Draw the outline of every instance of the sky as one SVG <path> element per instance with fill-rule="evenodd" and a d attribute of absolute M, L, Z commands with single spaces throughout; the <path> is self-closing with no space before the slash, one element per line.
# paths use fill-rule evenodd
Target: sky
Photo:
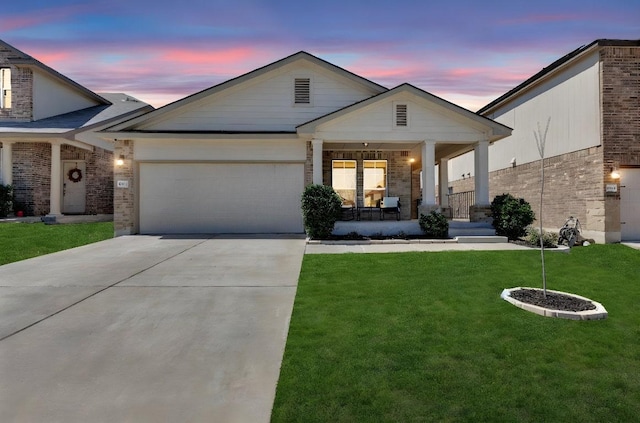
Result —
<path fill-rule="evenodd" d="M 253 70 L 302 50 L 389 88 L 407 82 L 474 112 L 566 54 L 597 39 L 640 39 L 640 1 L 636 0 L 448 0 L 296 0 L 173 0 L 25 0 L 4 2 L 0 16 L 0 38 L 95 92 L 123 92 L 159 107 Z"/>

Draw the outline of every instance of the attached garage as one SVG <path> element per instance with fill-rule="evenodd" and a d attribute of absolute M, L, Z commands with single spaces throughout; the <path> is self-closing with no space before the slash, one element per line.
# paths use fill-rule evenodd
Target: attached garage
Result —
<path fill-rule="evenodd" d="M 196 163 L 157 163 L 140 163 L 139 172 L 140 189 L 139 206 L 139 221 L 140 233 L 146 234 L 161 233 L 303 233 L 303 228 L 300 207 L 300 200 L 304 185 L 304 163 Z"/>
<path fill-rule="evenodd" d="M 640 240 L 640 168 L 625 168 L 620 170 L 621 178 L 620 201 L 621 235 L 622 241 L 636 241 Z"/>

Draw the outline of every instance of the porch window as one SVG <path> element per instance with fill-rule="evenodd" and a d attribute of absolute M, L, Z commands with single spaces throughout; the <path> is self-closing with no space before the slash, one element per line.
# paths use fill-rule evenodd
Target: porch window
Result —
<path fill-rule="evenodd" d="M 363 179 L 364 207 L 378 207 L 381 200 L 386 195 L 387 177 L 387 160 L 363 160 Z"/>
<path fill-rule="evenodd" d="M 343 204 L 355 206 L 356 204 L 356 161 L 352 160 L 332 160 L 332 186 L 337 193 L 343 198 Z"/>
<path fill-rule="evenodd" d="M 11 70 L 8 68 L 0 68 L 0 108 L 11 108 Z"/>

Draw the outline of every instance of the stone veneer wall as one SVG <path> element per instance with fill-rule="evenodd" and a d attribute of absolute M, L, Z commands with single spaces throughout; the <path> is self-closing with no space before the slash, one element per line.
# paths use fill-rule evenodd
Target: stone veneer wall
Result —
<path fill-rule="evenodd" d="M 570 215 L 578 218 L 584 231 L 605 232 L 605 206 L 604 183 L 601 170 L 603 166 L 603 150 L 600 146 L 545 159 L 545 187 L 543 217 L 543 227 L 558 231 Z M 533 162 L 492 172 L 489 176 L 490 190 L 490 202 L 498 195 L 509 193 L 518 198 L 523 198 L 529 202 L 537 217 L 540 209 L 540 160 Z M 450 182 L 456 192 L 474 190 L 474 177 Z"/>
<path fill-rule="evenodd" d="M 640 167 L 640 46 L 606 46 L 601 49 L 602 79 L 602 141 L 604 152 L 603 178 L 606 184 L 620 183 L 610 178 L 611 168 L 629 167 Z M 621 232 L 620 209 L 620 199 L 619 194 L 612 195 L 608 194 L 605 201 L 606 218 L 605 225 L 607 232 L 616 233 Z M 618 238 L 611 241 L 619 241 Z"/>
<path fill-rule="evenodd" d="M 137 226 L 135 204 L 135 191 L 136 189 L 134 175 L 135 171 L 133 158 L 134 150 L 134 141 L 130 140 L 117 140 L 114 152 L 114 158 L 119 158 L 121 155 L 125 157 L 124 165 L 114 167 L 114 231 L 116 236 L 132 234 L 137 233 Z M 121 188 L 115 187 L 116 181 L 128 181 L 129 188 Z"/>
<path fill-rule="evenodd" d="M 32 111 L 33 109 L 33 74 L 32 70 L 25 68 L 19 68 L 8 63 L 7 57 L 15 56 L 15 51 L 0 46 L 0 67 L 6 68 L 10 68 L 11 72 L 12 108 L 0 108 L 0 120 L 10 120 L 31 121 L 33 117 Z"/>

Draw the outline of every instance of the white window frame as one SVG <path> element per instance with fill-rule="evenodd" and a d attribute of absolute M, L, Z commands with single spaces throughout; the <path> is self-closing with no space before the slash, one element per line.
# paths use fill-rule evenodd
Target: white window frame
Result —
<path fill-rule="evenodd" d="M 7 90 L 11 92 L 11 69 L 7 67 L 0 67 L 0 108 L 4 109 L 5 108 L 11 108 L 11 96 L 8 106 L 6 105 L 4 100 L 5 96 L 5 91 Z M 5 79 L 5 72 L 9 73 L 8 79 L 9 81 L 9 85 L 7 88 L 4 83 Z"/>
<path fill-rule="evenodd" d="M 333 159 L 332 162 L 332 186 L 337 193 L 343 198 L 349 201 L 353 201 L 353 206 L 356 206 L 357 202 L 357 161 L 349 159 Z M 334 171 L 337 169 L 353 169 L 353 188 L 349 187 L 336 186 L 336 177 Z M 339 192 L 343 190 L 345 191 L 349 190 L 353 190 L 353 199 L 347 198 L 342 196 Z M 344 164 L 348 163 L 352 163 L 353 167 L 336 167 L 336 162 L 341 162 Z"/>
<path fill-rule="evenodd" d="M 389 160 L 382 160 L 372 159 L 370 160 L 363 160 L 362 173 L 362 182 L 363 202 L 365 207 L 373 207 L 377 206 L 376 201 L 373 201 L 367 199 L 369 193 L 374 191 L 378 191 L 380 196 L 379 200 L 381 200 L 387 195 L 388 185 Z M 371 168 L 366 166 L 366 162 L 373 162 L 375 163 L 380 162 L 384 162 L 384 187 L 378 188 L 372 188 L 365 186 L 365 174 L 367 169 L 378 169 L 379 167 L 375 166 Z M 377 195 L 371 194 L 374 200 Z"/>

